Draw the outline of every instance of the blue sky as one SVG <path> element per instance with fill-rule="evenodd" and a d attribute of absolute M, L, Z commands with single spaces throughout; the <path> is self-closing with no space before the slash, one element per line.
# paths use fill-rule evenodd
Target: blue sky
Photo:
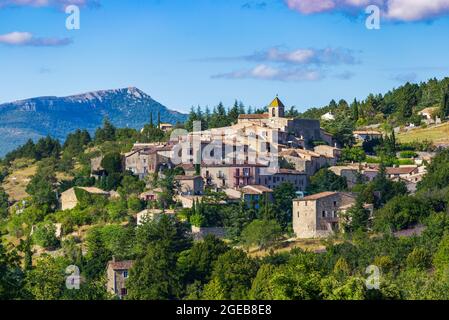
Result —
<path fill-rule="evenodd" d="M 0 0 L 0 103 L 37 96 L 52 95 L 62 96 L 96 90 L 136 86 L 171 109 L 186 111 L 193 105 L 212 106 L 221 101 L 230 106 L 236 98 L 251 106 L 265 106 L 277 93 L 287 105 L 295 105 L 300 110 L 326 104 L 332 99 L 364 98 L 369 93 L 383 93 L 408 81 L 422 81 L 432 77 L 440 78 L 449 74 L 448 52 L 449 0 L 432 0 L 432 7 L 423 0 L 373 0 L 368 2 L 378 4 L 382 12 L 381 30 L 368 30 L 365 26 L 367 0 L 168 0 L 99 0 L 94 3 L 88 0 Z M 66 16 L 62 6 L 72 3 L 81 5 L 81 30 L 66 30 L 65 25 Z"/>

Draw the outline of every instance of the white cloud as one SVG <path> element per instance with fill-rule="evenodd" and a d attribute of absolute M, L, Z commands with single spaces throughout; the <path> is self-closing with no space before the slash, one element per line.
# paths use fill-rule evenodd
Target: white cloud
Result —
<path fill-rule="evenodd" d="M 328 65 L 349 64 L 353 64 L 357 63 L 357 60 L 351 51 L 347 49 L 335 48 L 316 49 L 310 48 L 301 48 L 289 51 L 283 51 L 276 47 L 264 51 L 256 52 L 255 54 L 245 57 L 248 60 L 252 60 L 262 62 L 276 62 L 289 64 L 308 65 L 312 64 L 315 65 Z"/>
<path fill-rule="evenodd" d="M 16 31 L 6 34 L 0 35 L 0 43 L 3 44 L 13 46 L 62 46 L 70 44 L 72 42 L 71 39 L 65 38 L 44 38 L 34 37 L 33 33 L 25 32 L 20 32 Z"/>
<path fill-rule="evenodd" d="M 384 16 L 388 19 L 398 21 L 417 21 L 433 19 L 449 14 L 449 0 L 325 0 L 321 1 L 315 0 L 284 0 L 287 5 L 290 9 L 295 10 L 303 14 L 312 14 L 337 11 L 344 12 L 351 12 L 360 11 L 361 14 L 364 8 L 372 4 L 380 6 Z"/>
<path fill-rule="evenodd" d="M 301 81 L 315 81 L 319 80 L 323 78 L 322 74 L 317 70 L 312 70 L 300 68 L 289 68 L 285 67 L 281 68 L 274 67 L 263 64 L 261 64 L 251 69 L 237 71 L 229 73 L 221 74 L 213 76 L 212 78 L 237 79 L 248 79 L 271 80 L 294 82 Z"/>
<path fill-rule="evenodd" d="M 19 6 L 40 7 L 54 7 L 63 8 L 69 5 L 76 5 L 81 7 L 84 6 L 94 5 L 95 6 L 99 5 L 99 0 L 0 0 L 0 8 L 9 7 Z"/>

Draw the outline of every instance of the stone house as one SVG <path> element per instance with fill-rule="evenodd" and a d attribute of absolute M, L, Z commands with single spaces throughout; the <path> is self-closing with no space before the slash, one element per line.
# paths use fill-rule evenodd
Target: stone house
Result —
<path fill-rule="evenodd" d="M 313 151 L 301 149 L 286 149 L 281 151 L 279 155 L 285 159 L 285 160 L 294 165 L 295 169 L 298 171 L 306 173 L 307 176 L 311 176 L 324 167 L 333 165 L 337 160 Z"/>
<path fill-rule="evenodd" d="M 150 219 L 148 220 L 153 220 L 157 215 L 161 215 L 165 214 L 168 215 L 175 215 L 175 211 L 173 210 L 150 209 L 149 209 L 146 209 L 142 211 L 138 213 L 137 213 L 136 217 L 137 225 L 142 225 L 145 220 Z"/>
<path fill-rule="evenodd" d="M 199 176 L 177 175 L 179 176 L 175 176 L 174 180 L 179 184 L 178 189 L 178 193 L 182 195 L 199 195 L 203 194 L 204 190 L 204 182 L 202 177 L 198 175 Z"/>
<path fill-rule="evenodd" d="M 359 168 L 354 167 L 350 166 L 334 166 L 329 168 L 329 170 L 338 176 L 346 178 L 347 184 L 349 188 L 352 188 L 357 182 L 360 171 Z"/>
<path fill-rule="evenodd" d="M 340 229 L 340 214 L 348 209 L 356 203 L 356 197 L 354 194 L 341 192 L 324 192 L 298 199 L 293 200 L 293 228 L 295 233 L 298 238 L 315 238 L 328 237 Z"/>
<path fill-rule="evenodd" d="M 264 186 L 271 189 L 274 189 L 284 183 L 289 182 L 295 187 L 296 191 L 305 191 L 307 187 L 308 183 L 308 178 L 306 173 L 295 170 L 285 169 L 278 169 L 276 173 L 271 173 L 267 170 L 268 171 L 262 171 L 257 181 L 257 184 Z"/>
<path fill-rule="evenodd" d="M 428 107 L 430 108 L 426 108 L 418 112 L 418 115 L 422 116 L 424 119 L 429 120 L 433 120 L 437 114 L 439 108 L 435 107 Z"/>
<path fill-rule="evenodd" d="M 243 187 L 249 185 L 258 184 L 260 173 L 262 168 L 266 166 L 259 164 L 235 164 L 209 165 L 205 164 L 201 166 L 201 176 L 206 180 L 206 185 L 213 186 L 220 189 L 235 188 Z"/>
<path fill-rule="evenodd" d="M 261 201 L 265 201 L 265 199 L 269 202 L 273 202 L 273 190 L 264 186 L 260 185 L 249 185 L 244 187 L 240 190 L 243 196 L 243 199 L 248 208 L 249 207 L 254 204 L 255 208 L 258 209 Z"/>
<path fill-rule="evenodd" d="M 162 145 L 144 144 L 140 150 L 135 144 L 132 151 L 125 154 L 124 159 L 125 166 L 125 170 L 130 171 L 135 175 L 139 177 L 139 179 L 143 179 L 150 174 L 158 172 L 163 168 L 172 167 L 170 159 L 160 153 L 167 147 Z"/>
<path fill-rule="evenodd" d="M 342 152 L 343 151 L 335 146 L 324 145 L 314 146 L 314 152 L 321 155 L 331 159 L 332 165 L 335 165 L 341 157 Z"/>
<path fill-rule="evenodd" d="M 400 179 L 411 182 L 416 183 L 417 183 L 422 180 L 423 176 L 426 174 L 426 170 L 420 170 L 420 167 L 416 166 L 402 166 L 400 167 L 392 167 L 386 168 L 386 173 L 388 178 L 393 179 Z"/>
<path fill-rule="evenodd" d="M 381 132 L 373 130 L 359 130 L 353 132 L 354 138 L 359 141 L 369 141 L 382 138 L 383 134 Z"/>
<path fill-rule="evenodd" d="M 129 271 L 132 267 L 135 262 L 131 260 L 125 261 L 115 261 L 114 257 L 113 260 L 108 262 L 107 267 L 107 290 L 108 292 L 117 296 L 121 299 L 127 296 L 128 293 L 126 283 L 129 275 Z"/>
<path fill-rule="evenodd" d="M 92 195 L 97 195 L 106 197 L 110 197 L 111 196 L 110 192 L 105 191 L 95 187 L 74 187 L 70 189 L 69 189 L 64 192 L 61 193 L 60 200 L 61 209 L 62 211 L 69 210 L 74 208 L 78 205 L 79 201 L 76 194 L 76 189 L 79 189 L 84 191 Z"/>

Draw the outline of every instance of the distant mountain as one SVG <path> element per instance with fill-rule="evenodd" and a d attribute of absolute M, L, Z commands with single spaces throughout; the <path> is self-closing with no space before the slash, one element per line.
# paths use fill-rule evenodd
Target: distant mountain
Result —
<path fill-rule="evenodd" d="M 102 124 L 103 119 L 107 116 L 115 126 L 139 129 L 149 122 L 151 112 L 155 123 L 157 119 L 157 114 L 160 112 L 162 122 L 174 123 L 186 121 L 187 115 L 168 109 L 145 93 L 134 87 L 120 89 L 99 91 L 66 97 L 39 97 L 0 105 L 0 157 L 30 139 L 36 139 L 48 135 L 63 140 L 67 134 L 79 128 L 86 129 L 92 133 Z"/>

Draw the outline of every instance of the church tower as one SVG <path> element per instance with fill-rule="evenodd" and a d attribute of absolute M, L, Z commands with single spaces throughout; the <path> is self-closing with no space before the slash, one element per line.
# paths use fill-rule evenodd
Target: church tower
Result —
<path fill-rule="evenodd" d="M 285 107 L 284 105 L 276 95 L 276 98 L 272 101 L 268 107 L 269 114 L 270 118 L 280 118 L 284 117 L 285 113 Z"/>

